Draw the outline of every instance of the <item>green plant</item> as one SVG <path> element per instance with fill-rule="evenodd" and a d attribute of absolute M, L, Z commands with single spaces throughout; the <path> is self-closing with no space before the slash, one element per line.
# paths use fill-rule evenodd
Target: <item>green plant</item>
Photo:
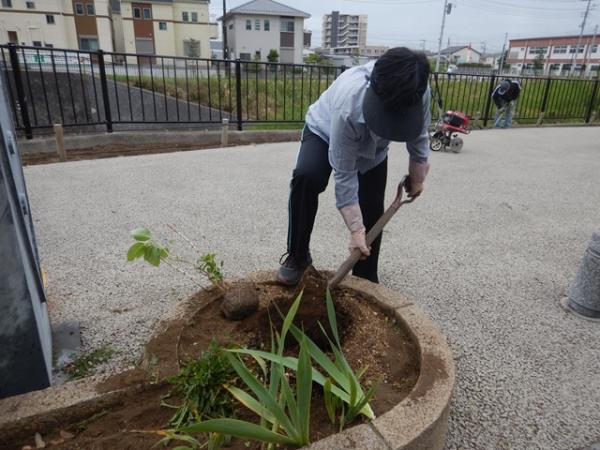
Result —
<path fill-rule="evenodd" d="M 229 361 L 251 394 L 234 386 L 228 386 L 228 389 L 235 398 L 260 417 L 260 424 L 233 419 L 215 419 L 202 422 L 180 429 L 186 433 L 216 433 L 269 443 L 271 449 L 273 444 L 302 446 L 309 444 L 309 429 L 313 374 L 312 366 L 306 338 L 301 339 L 299 355 L 295 371 L 296 382 L 294 387 L 287 378 L 284 365 L 280 361 L 283 356 L 284 344 L 301 300 L 301 293 L 294 302 L 284 320 L 281 333 L 276 333 L 272 341 L 272 352 L 277 358 L 272 359 L 269 371 L 263 358 L 254 356 L 262 369 L 264 377 L 269 379 L 267 387 L 249 370 L 242 360 L 232 354 L 228 354 Z"/>
<path fill-rule="evenodd" d="M 88 353 L 79 356 L 71 362 L 65 365 L 62 370 L 72 379 L 78 379 L 86 377 L 92 374 L 96 366 L 108 362 L 110 359 L 117 351 L 113 348 L 109 346 L 102 346 Z"/>
<path fill-rule="evenodd" d="M 172 430 L 162 430 L 157 433 L 164 436 L 158 443 L 159 444 L 169 445 L 173 441 L 181 441 L 187 444 L 174 447 L 172 450 L 196 450 L 205 448 L 208 450 L 220 450 L 228 441 L 227 437 L 219 433 L 207 433 L 207 441 L 205 444 L 201 444 L 198 440 L 189 434 L 177 432 Z"/>
<path fill-rule="evenodd" d="M 361 369 L 358 373 L 354 373 L 342 352 L 333 302 L 329 290 L 327 290 L 326 299 L 328 318 L 334 339 L 332 342 L 322 326 L 322 330 L 328 338 L 334 358 L 332 360 L 309 338 L 295 325 L 290 325 L 290 331 L 299 343 L 304 340 L 312 358 L 323 370 L 327 374 L 327 378 L 320 372 L 313 368 L 313 380 L 325 388 L 326 383 L 331 412 L 336 404 L 331 400 L 331 396 L 336 396 L 344 402 L 343 408 L 334 408 L 340 411 L 339 423 L 341 428 L 355 419 L 359 413 L 370 419 L 374 419 L 375 415 L 369 403 L 376 391 L 378 384 L 374 383 L 365 393 L 361 386 L 360 381 L 367 368 Z M 256 350 L 238 349 L 233 349 L 229 351 L 251 355 L 256 358 L 261 358 L 281 364 L 293 370 L 297 370 L 298 364 L 298 359 Z"/>
<path fill-rule="evenodd" d="M 194 421 L 199 421 L 213 418 L 228 417 L 234 413 L 234 400 L 224 386 L 235 384 L 236 374 L 229 362 L 225 353 L 218 345 L 216 341 L 212 339 L 209 349 L 201 354 L 200 358 L 187 362 L 177 375 L 168 377 L 167 381 L 172 384 L 173 388 L 166 398 L 173 396 L 182 396 L 180 405 L 172 405 L 163 400 L 163 405 L 177 409 L 169 424 L 177 429 Z"/>
<path fill-rule="evenodd" d="M 202 255 L 190 239 L 177 230 L 173 225 L 167 225 L 186 241 L 194 252 L 199 256 L 195 261 L 191 261 L 171 253 L 167 247 L 159 242 L 153 239 L 151 231 L 146 228 L 137 228 L 129 232 L 135 241 L 129 248 L 127 254 L 127 261 L 131 261 L 142 258 L 151 265 L 158 267 L 162 261 L 173 269 L 189 278 L 196 284 L 201 287 L 196 278 L 180 267 L 181 265 L 190 266 L 197 272 L 204 276 L 215 286 L 223 290 L 225 286 L 222 270 L 223 262 L 217 263 L 215 253 L 209 253 Z"/>
<path fill-rule="evenodd" d="M 279 58 L 279 54 L 276 49 L 271 49 L 267 55 L 267 60 L 271 63 L 275 63 L 277 62 Z"/>

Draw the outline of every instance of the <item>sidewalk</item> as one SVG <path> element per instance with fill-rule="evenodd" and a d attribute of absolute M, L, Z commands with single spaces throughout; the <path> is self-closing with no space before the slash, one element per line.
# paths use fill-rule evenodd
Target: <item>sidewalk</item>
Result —
<path fill-rule="evenodd" d="M 423 197 L 401 209 L 386 229 L 380 263 L 381 282 L 404 293 L 427 312 L 447 336 L 457 361 L 458 381 L 451 416 L 448 449 L 477 449 L 562 450 L 580 449 L 600 440 L 600 326 L 569 317 L 557 306 L 575 273 L 593 230 L 600 226 L 600 128 L 550 128 L 480 131 L 467 136 L 462 154 L 433 153 L 431 173 Z M 86 349 L 109 345 L 121 350 L 113 365 L 121 367 L 136 360 L 157 319 L 194 290 L 193 284 L 164 268 L 156 269 L 124 261 L 131 228 L 145 225 L 161 238 L 178 240 L 165 224 L 171 223 L 205 249 L 219 255 L 229 276 L 274 267 L 285 250 L 288 184 L 297 148 L 295 142 L 25 167 L 42 262 L 48 274 L 51 321 L 80 320 Z M 332 184 L 322 198 L 311 250 L 317 269 L 334 269 L 346 256 L 346 230 L 334 206 Z M 402 145 L 393 145 L 390 154 L 388 200 L 407 167 L 407 155 Z"/>

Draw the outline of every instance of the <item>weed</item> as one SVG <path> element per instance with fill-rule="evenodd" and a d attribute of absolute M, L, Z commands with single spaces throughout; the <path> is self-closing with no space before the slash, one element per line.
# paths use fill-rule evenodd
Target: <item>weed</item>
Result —
<path fill-rule="evenodd" d="M 78 379 L 86 377 L 93 374 L 95 368 L 99 365 L 108 362 L 111 358 L 118 351 L 109 346 L 103 346 L 86 354 L 84 354 L 79 356 L 71 362 L 65 365 L 62 370 L 72 379 Z"/>
<path fill-rule="evenodd" d="M 103 410 L 83 420 L 82 420 L 75 425 L 76 431 L 79 432 L 85 431 L 89 425 L 103 417 L 107 415 L 110 411 L 108 410 Z"/>
<path fill-rule="evenodd" d="M 168 382 L 172 384 L 173 388 L 166 398 L 173 396 L 181 396 L 183 401 L 178 405 L 172 405 L 163 401 L 163 405 L 178 409 L 168 424 L 176 429 L 195 421 L 232 416 L 234 409 L 234 401 L 225 386 L 232 385 L 236 382 L 236 373 L 230 364 L 224 351 L 218 346 L 217 342 L 213 339 L 208 350 L 204 352 L 199 359 L 189 361 L 177 375 L 167 378 Z"/>

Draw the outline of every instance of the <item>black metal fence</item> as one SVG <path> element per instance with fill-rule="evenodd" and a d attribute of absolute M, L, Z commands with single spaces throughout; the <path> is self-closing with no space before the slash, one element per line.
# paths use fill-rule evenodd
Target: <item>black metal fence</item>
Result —
<path fill-rule="evenodd" d="M 307 109 L 344 69 L 339 67 L 223 60 L 55 49 L 9 45 L 0 47 L 0 65 L 8 81 L 10 102 L 18 130 L 28 138 L 49 129 L 55 124 L 87 130 L 139 127 L 181 128 L 200 125 L 210 127 L 228 120 L 240 130 L 247 124 L 302 124 Z M 600 101 L 598 79 L 516 77 L 522 84 L 522 92 L 514 118 L 521 123 L 544 121 L 595 121 Z M 491 93 L 501 78 L 494 75 L 438 74 L 436 84 L 444 102 L 444 108 L 463 111 L 486 126 L 495 113 Z"/>

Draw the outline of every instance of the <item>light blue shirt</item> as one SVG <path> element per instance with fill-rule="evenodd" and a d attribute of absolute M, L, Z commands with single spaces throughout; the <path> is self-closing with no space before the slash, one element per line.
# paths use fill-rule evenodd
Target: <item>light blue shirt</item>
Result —
<path fill-rule="evenodd" d="M 306 123 L 312 131 L 329 144 L 329 161 L 334 171 L 336 206 L 341 208 L 347 205 L 358 203 L 358 173 L 364 173 L 384 161 L 388 154 L 389 141 L 374 135 L 366 125 L 362 111 L 363 100 L 368 86 L 367 77 L 371 74 L 375 61 L 349 69 L 340 75 L 308 110 L 306 118 Z M 428 89 L 423 97 L 424 113 L 424 125 L 421 134 L 415 139 L 406 143 L 410 158 L 419 162 L 425 162 L 430 154 L 428 129 L 431 121 L 430 106 L 430 93 Z"/>

